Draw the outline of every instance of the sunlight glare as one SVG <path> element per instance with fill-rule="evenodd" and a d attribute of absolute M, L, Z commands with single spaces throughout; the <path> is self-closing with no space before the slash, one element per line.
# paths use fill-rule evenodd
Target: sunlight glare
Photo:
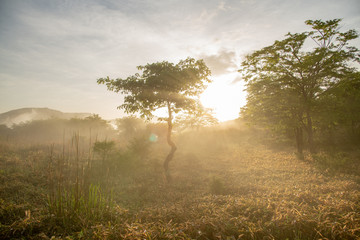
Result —
<path fill-rule="evenodd" d="M 240 108 L 246 104 L 246 92 L 243 91 L 244 87 L 243 82 L 233 82 L 238 76 L 237 72 L 213 77 L 213 82 L 209 84 L 209 85 L 204 92 L 200 97 L 200 101 L 205 108 L 209 108 L 213 109 L 214 114 L 217 119 L 221 122 L 235 119 L 239 117 Z M 164 118 L 168 117 L 167 108 L 162 108 L 155 111 L 154 114 L 156 117 L 160 117 Z"/>
<path fill-rule="evenodd" d="M 246 94 L 243 90 L 245 85 L 241 82 L 233 82 L 239 74 L 235 72 L 224 75 L 214 77 L 214 80 L 200 97 L 201 103 L 207 108 L 211 108 L 214 110 L 215 116 L 220 121 L 226 121 L 238 118 L 239 116 L 240 108 L 246 104 Z"/>

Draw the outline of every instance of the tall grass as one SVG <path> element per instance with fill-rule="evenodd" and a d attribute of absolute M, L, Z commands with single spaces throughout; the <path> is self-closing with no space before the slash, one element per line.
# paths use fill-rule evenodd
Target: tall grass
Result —
<path fill-rule="evenodd" d="M 56 221 L 61 223 L 65 229 L 70 229 L 75 226 L 80 227 L 88 226 L 87 225 L 96 221 L 109 220 L 112 215 L 113 201 L 112 194 L 109 196 L 101 191 L 99 185 L 95 185 L 91 184 L 88 189 L 87 194 L 83 194 L 79 195 L 76 194 L 77 189 L 74 187 L 68 191 L 69 190 L 64 189 L 60 193 L 60 195 L 57 195 L 53 198 L 48 197 L 48 207 L 49 213 L 56 218 Z"/>
<path fill-rule="evenodd" d="M 94 221 L 100 221 L 107 217 L 111 217 L 111 211 L 113 204 L 112 193 L 106 193 L 102 191 L 99 184 L 94 184 L 90 183 L 91 163 L 91 150 L 88 150 L 89 155 L 85 157 L 80 147 L 80 135 L 78 132 L 73 134 L 71 142 L 71 149 L 69 149 L 70 154 L 66 154 L 65 143 L 63 143 L 61 155 L 55 156 L 54 149 L 54 145 L 51 145 L 49 150 L 48 173 L 48 187 L 49 191 L 47 201 L 49 215 L 55 218 L 56 222 L 61 224 L 65 229 L 70 229 L 77 227 L 85 226 Z M 89 149 L 91 149 L 91 139 L 89 142 Z M 64 159 L 66 155 L 69 159 Z"/>

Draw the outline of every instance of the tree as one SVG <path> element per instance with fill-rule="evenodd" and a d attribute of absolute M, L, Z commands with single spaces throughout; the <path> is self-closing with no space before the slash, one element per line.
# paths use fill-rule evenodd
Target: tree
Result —
<path fill-rule="evenodd" d="M 176 125 L 180 126 L 181 129 L 184 130 L 188 128 L 193 129 L 199 130 L 201 127 L 212 126 L 218 124 L 218 120 L 213 116 L 213 110 L 209 108 L 205 108 L 200 104 L 202 103 L 197 103 L 197 106 L 189 112 L 187 112 L 176 117 Z"/>
<path fill-rule="evenodd" d="M 118 132 L 119 130 L 120 135 L 124 137 L 125 139 L 130 140 L 137 137 L 140 133 L 144 132 L 146 125 L 145 127 L 145 122 L 141 119 L 137 118 L 133 116 L 129 116 L 131 117 L 127 117 L 116 119 L 116 124 Z"/>
<path fill-rule="evenodd" d="M 320 124 L 319 128 L 325 133 L 327 142 L 335 145 L 336 140 L 341 143 L 344 144 L 354 143 L 358 145 L 360 140 L 360 111 L 359 113 L 360 105 L 360 72 L 354 72 L 353 74 L 349 74 L 330 89 L 321 97 L 316 109 L 317 115 L 315 116 Z"/>
<path fill-rule="evenodd" d="M 197 61 L 192 58 L 188 58 L 176 64 L 170 63 L 166 61 L 149 64 L 136 68 L 143 73 L 137 73 L 124 79 L 120 78 L 115 79 L 105 78 L 101 78 L 97 80 L 98 84 L 106 84 L 108 90 L 125 94 L 124 103 L 118 107 L 128 113 L 140 113 L 141 117 L 149 120 L 153 118 L 153 112 L 160 108 L 167 108 L 168 116 L 166 119 L 168 127 L 167 138 L 167 142 L 171 149 L 163 164 L 167 181 L 171 180 L 169 169 L 169 163 L 172 159 L 177 148 L 172 139 L 173 120 L 174 114 L 195 108 L 196 104 L 196 98 L 205 88 L 205 84 L 210 82 L 209 76 L 211 72 L 202 60 Z"/>
<path fill-rule="evenodd" d="M 315 107 L 322 96 L 330 89 L 348 75 L 353 73 L 357 70 L 350 66 L 350 62 L 359 61 L 359 50 L 355 47 L 348 45 L 349 41 L 358 37 L 354 29 L 341 33 L 339 25 L 341 19 L 328 20 L 330 21 L 312 20 L 305 21 L 306 25 L 311 26 L 313 31 L 293 34 L 287 33 L 285 40 L 277 41 L 271 45 L 248 55 L 242 63 L 242 67 L 239 71 L 243 73 L 244 79 L 247 83 L 248 102 L 241 112 L 245 117 L 259 123 L 267 122 L 272 128 L 293 129 L 299 153 L 302 154 L 303 144 L 303 131 L 307 134 L 309 150 L 314 152 L 313 127 L 313 116 Z M 304 45 L 310 38 L 315 45 L 312 49 Z"/>
<path fill-rule="evenodd" d="M 332 94 L 334 94 L 338 101 L 337 107 L 338 117 L 337 121 L 346 127 L 349 131 L 350 135 L 355 142 L 359 143 L 360 139 L 360 110 L 359 112 L 360 106 L 360 72 L 353 73 L 355 74 L 350 74 L 338 84 L 334 88 Z"/>
<path fill-rule="evenodd" d="M 105 140 L 103 141 L 97 141 L 95 142 L 93 147 L 93 151 L 101 156 L 102 162 L 103 167 L 105 162 L 110 152 L 114 149 L 115 145 L 115 142 L 113 141 L 109 141 Z"/>

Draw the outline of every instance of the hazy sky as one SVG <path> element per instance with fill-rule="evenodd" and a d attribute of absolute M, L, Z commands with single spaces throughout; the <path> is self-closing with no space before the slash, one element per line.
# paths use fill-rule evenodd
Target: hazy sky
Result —
<path fill-rule="evenodd" d="M 122 112 L 115 108 L 122 103 L 122 96 L 107 91 L 105 86 L 96 84 L 96 78 L 108 76 L 112 78 L 125 77 L 136 72 L 136 66 L 163 60 L 176 62 L 189 56 L 204 59 L 212 71 L 214 81 L 202 97 L 205 106 L 215 108 L 216 115 L 222 120 L 237 118 L 240 106 L 244 104 L 245 96 L 242 90 L 242 84 L 236 71 L 244 54 L 271 44 L 289 32 L 299 32 L 307 30 L 304 21 L 308 19 L 327 19 L 343 18 L 343 30 L 351 28 L 360 31 L 360 0 L 237 0 L 222 1 L 206 0 L 84 0 L 0 0 L 0 113 L 23 107 L 47 107 L 66 112 L 84 112 L 97 113 L 106 119 L 122 117 Z M 360 40 L 351 42 L 360 49 Z"/>

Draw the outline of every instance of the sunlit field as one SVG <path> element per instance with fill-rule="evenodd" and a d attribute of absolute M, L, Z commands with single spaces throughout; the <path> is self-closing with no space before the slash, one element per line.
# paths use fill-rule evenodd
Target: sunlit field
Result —
<path fill-rule="evenodd" d="M 191 4 L 191 12 L 188 3 L 173 1 L 169 4 L 140 1 L 111 1 L 86 3 L 82 1 L 51 3 L 3 4 L 5 16 L 13 24 L 6 25 L 4 41 L 4 71 L 0 73 L 5 94 L 0 94 L 7 109 L 36 103 L 34 107 L 15 109 L 0 114 L 0 239 L 86 240 L 91 239 L 165 239 L 234 240 L 238 239 L 269 240 L 360 239 L 360 51 L 357 47 L 359 34 L 353 27 L 358 21 L 358 17 L 345 21 L 341 18 L 304 20 L 303 32 L 296 32 L 296 15 L 301 12 L 300 4 L 285 6 L 297 12 L 282 11 L 283 4 L 248 1 L 227 1 Z M 259 16 L 280 16 L 287 12 L 290 18 L 275 23 Z M 110 113 L 117 108 L 120 118 L 103 119 L 99 114 Z M 38 106 L 39 104 L 77 110 L 71 113 Z M 266 32 L 277 32 L 277 25 L 287 34 L 281 39 Z M 336 6 L 327 3 L 310 10 L 322 13 L 326 6 Z M 260 8 L 276 10 L 277 14 L 263 14 Z M 105 99 L 106 91 L 116 93 L 117 98 Z M 356 3 L 340 3 L 352 10 Z M 314 3 L 309 1 L 304 7 L 306 13 Z M 180 27 L 188 32 L 171 32 Z M 198 6 L 210 4 L 213 10 Z M 266 29 L 255 23 L 267 24 Z M 192 40 L 186 43 L 180 36 Z M 274 44 L 266 46 L 271 38 Z M 265 37 L 266 42 L 256 42 Z M 97 84 L 99 90 L 92 89 Z"/>
<path fill-rule="evenodd" d="M 174 137 L 179 148 L 171 163 L 172 183 L 165 181 L 162 163 L 168 151 L 165 140 L 166 127 L 157 123 L 133 132 L 107 132 L 106 136 L 94 130 L 81 133 L 59 130 L 58 141 L 33 137 L 34 144 L 20 142 L 20 132 L 13 140 L 2 141 L 0 161 L 1 166 L 0 177 L 0 239 L 7 239 L 358 239 L 360 235 L 360 188 L 359 161 L 360 153 L 358 149 L 332 152 L 320 150 L 315 154 L 304 153 L 304 160 L 298 158 L 292 145 L 275 140 L 262 131 L 250 128 L 243 124 L 233 123 L 231 127 L 210 127 L 176 133 Z"/>

